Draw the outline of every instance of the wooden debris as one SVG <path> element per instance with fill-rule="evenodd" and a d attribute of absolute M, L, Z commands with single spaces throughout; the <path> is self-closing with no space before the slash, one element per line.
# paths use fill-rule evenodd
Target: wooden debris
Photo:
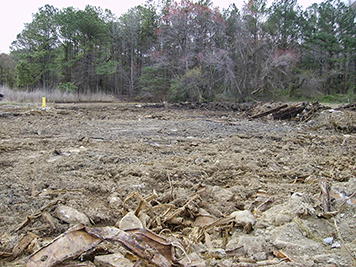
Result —
<path fill-rule="evenodd" d="M 297 104 L 280 110 L 272 114 L 273 118 L 276 120 L 282 120 L 291 119 L 297 116 L 297 114 L 301 114 L 302 113 L 306 106 L 305 102 L 300 104 Z"/>
<path fill-rule="evenodd" d="M 319 183 L 321 189 L 322 195 L 322 202 L 323 212 L 325 213 L 330 212 L 330 193 L 329 195 L 330 187 L 328 185 L 327 181 L 324 178 L 320 180 Z"/>
<path fill-rule="evenodd" d="M 19 256 L 29 245 L 34 239 L 38 238 L 38 236 L 30 232 L 27 233 L 27 234 L 23 236 L 19 242 L 12 250 L 12 258 L 15 258 Z"/>
<path fill-rule="evenodd" d="M 286 104 L 280 106 L 269 110 L 258 114 L 251 117 L 252 118 L 254 119 L 259 118 L 270 115 L 271 114 L 273 114 L 281 110 L 282 109 L 284 109 L 288 107 L 288 105 Z"/>
<path fill-rule="evenodd" d="M 299 103 L 292 105 L 284 104 L 280 104 L 279 106 L 271 108 L 271 104 L 263 106 L 265 110 L 254 115 L 250 118 L 255 119 L 270 116 L 275 120 L 290 120 L 297 119 L 301 121 L 307 121 L 314 117 L 316 113 L 321 107 L 319 103 L 317 102 L 310 103 L 306 102 L 301 102 L 303 103 Z"/>

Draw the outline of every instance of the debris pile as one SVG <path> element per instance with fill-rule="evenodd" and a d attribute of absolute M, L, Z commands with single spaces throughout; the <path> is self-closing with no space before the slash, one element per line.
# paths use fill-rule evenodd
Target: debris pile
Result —
<path fill-rule="evenodd" d="M 325 178 L 319 180 L 321 190 L 320 199 L 313 199 L 305 193 L 294 193 L 286 203 L 274 205 L 275 197 L 263 191 L 257 191 L 248 209 L 235 211 L 228 215 L 218 218 L 209 212 L 211 208 L 209 201 L 218 201 L 211 198 L 215 188 L 199 184 L 190 190 L 190 196 L 185 194 L 175 199 L 174 188 L 159 197 L 156 192 L 146 197 L 137 192 L 133 192 L 123 201 L 119 201 L 123 217 L 113 226 L 94 227 L 86 215 L 70 207 L 60 204 L 59 200 L 53 201 L 30 216 L 26 220 L 2 237 L 2 241 L 14 234 L 21 232 L 21 239 L 10 249 L 0 253 L 2 260 L 10 263 L 18 257 L 31 254 L 25 258 L 26 267 L 76 266 L 249 266 L 313 266 L 314 259 L 303 259 L 303 254 L 311 251 L 318 255 L 329 248 L 347 250 L 350 257 L 356 260 L 356 255 L 347 247 L 336 222 L 343 219 L 342 212 L 346 205 L 356 203 L 355 192 L 349 196 L 342 195 L 337 189 L 331 189 Z M 333 236 L 324 238 L 307 224 L 306 217 L 313 217 L 326 226 L 331 218 L 334 223 Z M 59 222 L 68 224 L 66 231 L 54 238 L 44 238 L 57 232 Z M 44 224 L 40 227 L 46 230 L 41 237 L 33 233 L 33 225 Z M 134 208 L 128 212 L 128 205 Z M 332 206 L 338 207 L 338 210 L 332 210 Z M 135 208 L 134 202 L 138 203 Z M 329 224 L 328 229 L 333 227 Z"/>

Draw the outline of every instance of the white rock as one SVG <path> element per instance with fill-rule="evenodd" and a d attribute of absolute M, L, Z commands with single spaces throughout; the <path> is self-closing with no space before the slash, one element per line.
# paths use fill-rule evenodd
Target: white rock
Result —
<path fill-rule="evenodd" d="M 80 223 L 86 225 L 90 225 L 90 222 L 87 216 L 83 213 L 82 213 L 71 207 L 63 205 L 59 205 L 56 209 L 55 212 L 55 216 L 59 219 L 67 223 L 72 224 L 76 224 Z"/>
<path fill-rule="evenodd" d="M 143 228 L 142 222 L 135 216 L 134 212 L 130 211 L 132 212 L 129 212 L 120 220 L 118 224 L 118 228 L 122 230 L 134 229 L 139 228 Z"/>
<path fill-rule="evenodd" d="M 242 211 L 236 211 L 230 214 L 232 215 L 229 216 L 235 217 L 235 221 L 238 226 L 244 226 L 248 224 L 254 225 L 255 223 L 255 219 L 253 215 L 250 211 L 246 210 Z"/>

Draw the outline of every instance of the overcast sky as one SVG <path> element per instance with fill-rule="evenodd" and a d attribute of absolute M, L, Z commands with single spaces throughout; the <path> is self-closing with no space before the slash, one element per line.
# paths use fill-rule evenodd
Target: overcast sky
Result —
<path fill-rule="evenodd" d="M 113 0 L 21 0 L 2 0 L 0 11 L 0 53 L 9 53 L 9 47 L 16 37 L 24 28 L 24 23 L 30 23 L 32 20 L 32 14 L 36 13 L 39 7 L 42 7 L 47 4 L 53 5 L 55 7 L 60 9 L 71 6 L 76 7 L 80 9 L 84 9 L 86 5 L 98 6 L 104 9 L 110 9 L 116 16 L 120 16 L 123 13 L 127 12 L 130 8 L 144 3 L 146 0 L 127 0 L 123 1 Z M 226 8 L 232 3 L 236 3 L 237 7 L 241 8 L 245 0 L 213 0 L 214 5 L 215 7 Z M 321 0 L 316 0 L 312 1 L 308 0 L 298 0 L 298 3 L 304 7 L 308 7 L 312 2 L 321 2 Z"/>

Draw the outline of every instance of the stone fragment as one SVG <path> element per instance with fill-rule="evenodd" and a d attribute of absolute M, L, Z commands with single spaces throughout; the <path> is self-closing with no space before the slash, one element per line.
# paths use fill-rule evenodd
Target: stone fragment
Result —
<path fill-rule="evenodd" d="M 100 267 L 131 267 L 134 265 L 129 259 L 122 257 L 124 256 L 120 253 L 116 254 L 112 254 L 97 256 L 94 258 L 94 262 L 95 266 Z"/>
<path fill-rule="evenodd" d="M 225 202 L 232 199 L 234 195 L 235 194 L 231 191 L 227 189 L 222 188 L 219 186 L 214 186 L 211 191 L 213 192 L 214 198 L 221 202 Z"/>
<path fill-rule="evenodd" d="M 235 266 L 233 260 L 229 259 L 224 259 L 226 260 L 219 261 L 217 264 L 218 267 L 230 267 Z"/>
<path fill-rule="evenodd" d="M 227 254 L 226 253 L 224 249 L 218 248 L 216 249 L 215 249 L 212 251 L 211 252 L 213 257 L 218 259 L 222 259 L 226 257 Z"/>
<path fill-rule="evenodd" d="M 179 262 L 184 266 L 189 266 L 202 267 L 206 267 L 206 263 L 205 262 L 197 253 L 193 252 L 188 255 L 188 257 L 186 257 L 182 260 Z"/>
<path fill-rule="evenodd" d="M 143 228 L 142 222 L 135 216 L 134 212 L 130 211 L 132 212 L 128 212 L 115 226 L 122 230 L 126 230 L 139 228 Z"/>
<path fill-rule="evenodd" d="M 122 201 L 118 195 L 118 193 L 114 192 L 116 193 L 111 194 L 108 198 L 109 206 L 111 208 L 117 209 L 121 208 L 122 204 Z"/>
<path fill-rule="evenodd" d="M 282 204 L 273 206 L 269 210 L 265 211 L 261 217 L 256 224 L 255 228 L 262 228 L 270 226 L 280 226 L 285 224 L 291 222 L 293 217 L 306 217 L 315 213 L 315 210 L 310 203 L 306 194 L 297 194 L 295 193 L 287 202 Z"/>
<path fill-rule="evenodd" d="M 200 242 L 198 243 L 192 243 L 191 246 L 191 250 L 199 253 L 204 253 L 208 251 L 207 247 L 203 244 Z"/>
<path fill-rule="evenodd" d="M 274 223 L 277 227 L 278 226 L 282 225 L 291 221 L 292 219 L 289 215 L 282 213 L 280 213 L 276 215 L 274 219 Z"/>
<path fill-rule="evenodd" d="M 267 259 L 266 248 L 267 244 L 264 238 L 260 236 L 258 237 L 251 236 L 247 235 L 244 235 L 239 237 L 238 246 L 239 248 L 243 248 L 243 250 L 244 254 L 258 261 L 266 260 Z"/>
<path fill-rule="evenodd" d="M 72 225 L 81 223 L 82 224 L 86 225 L 90 225 L 90 223 L 89 219 L 84 213 L 80 212 L 73 208 L 65 205 L 58 205 L 55 211 L 55 216 L 59 219 L 67 223 L 72 224 Z"/>
<path fill-rule="evenodd" d="M 233 252 L 238 251 L 236 250 L 240 247 L 238 247 L 239 243 L 238 245 L 239 239 L 239 235 L 241 235 L 241 233 L 239 232 L 235 232 L 232 236 L 230 240 L 227 244 L 226 247 L 226 251 L 229 252 Z"/>
<path fill-rule="evenodd" d="M 242 211 L 236 211 L 230 214 L 232 215 L 229 216 L 235 217 L 235 221 L 238 226 L 244 226 L 249 224 L 254 225 L 255 223 L 255 219 L 253 215 L 250 211 L 246 210 Z"/>
<path fill-rule="evenodd" d="M 336 258 L 335 256 L 337 255 L 329 254 L 322 254 L 320 255 L 315 255 L 313 259 L 315 263 L 319 263 L 327 265 L 325 264 L 329 263 L 330 264 L 335 263 L 335 258 Z"/>
<path fill-rule="evenodd" d="M 322 252 L 322 246 L 317 242 L 313 240 L 308 238 L 299 230 L 298 225 L 294 222 L 292 222 L 276 228 L 272 230 L 271 235 L 271 240 L 274 246 L 275 246 L 279 249 L 284 249 L 288 250 L 293 251 L 294 254 L 304 255 L 312 253 L 318 253 Z"/>

